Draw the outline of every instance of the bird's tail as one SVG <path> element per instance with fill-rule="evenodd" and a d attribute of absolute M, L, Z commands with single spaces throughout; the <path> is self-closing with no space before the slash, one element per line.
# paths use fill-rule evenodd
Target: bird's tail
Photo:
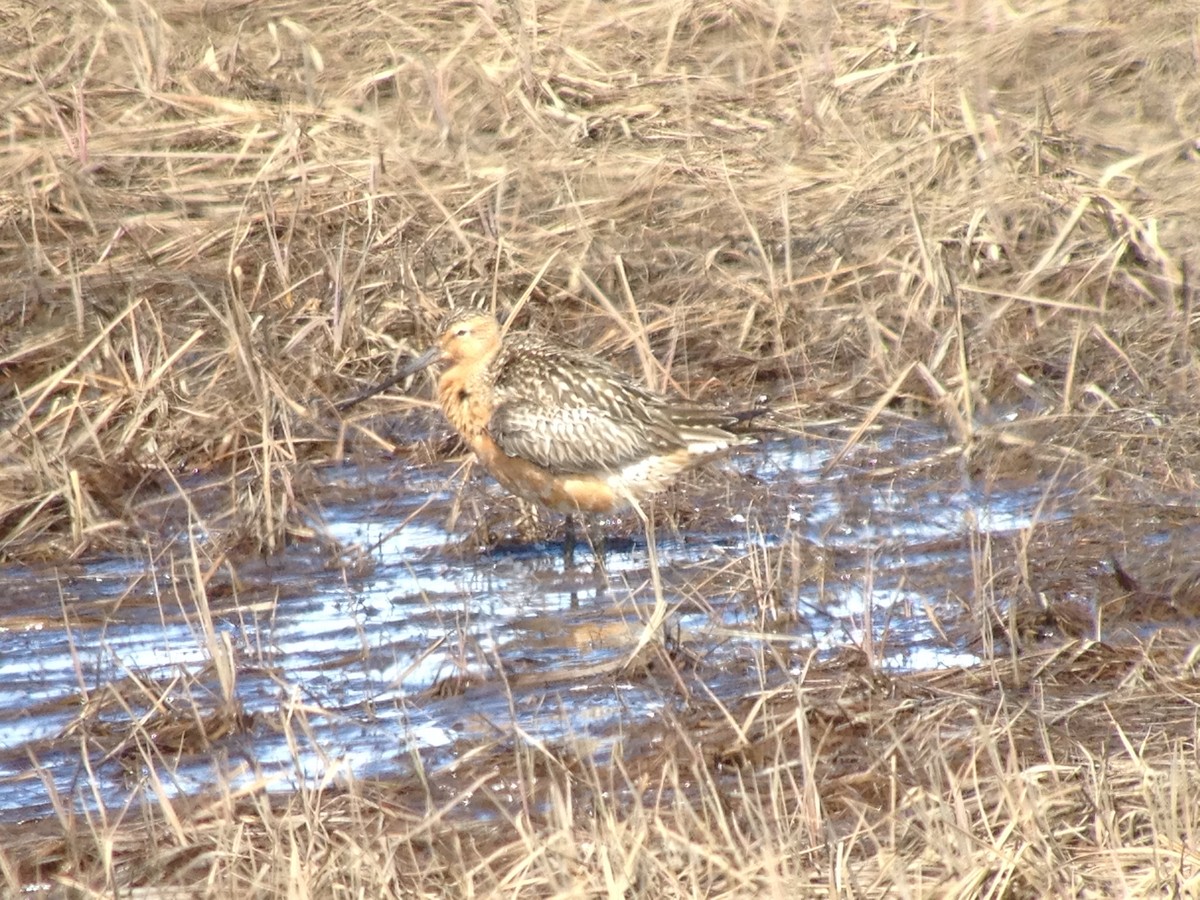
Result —
<path fill-rule="evenodd" d="M 769 408 L 764 404 L 749 409 L 733 411 L 728 411 L 698 406 L 683 406 L 672 409 L 672 417 L 692 454 L 703 454 L 720 452 L 733 447 L 756 443 L 767 430 L 758 420 L 769 412 Z"/>

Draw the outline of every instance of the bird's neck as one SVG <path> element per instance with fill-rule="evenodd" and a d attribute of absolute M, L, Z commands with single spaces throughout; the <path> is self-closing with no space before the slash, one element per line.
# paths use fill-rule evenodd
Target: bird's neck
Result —
<path fill-rule="evenodd" d="M 438 399 L 448 421 L 473 447 L 477 439 L 487 427 L 491 412 L 492 394 L 490 367 L 495 355 L 494 351 L 475 359 L 458 361 L 438 378 Z"/>

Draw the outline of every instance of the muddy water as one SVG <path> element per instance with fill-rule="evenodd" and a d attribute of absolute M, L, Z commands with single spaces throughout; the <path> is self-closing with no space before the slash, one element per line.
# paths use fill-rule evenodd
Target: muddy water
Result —
<path fill-rule="evenodd" d="M 371 467 L 333 465 L 322 472 L 324 502 L 311 523 L 324 539 L 300 543 L 271 559 L 193 566 L 189 540 L 204 554 L 206 531 L 183 525 L 167 547 L 147 548 L 144 555 L 54 568 L 0 568 L 0 819 L 11 821 L 67 809 L 120 809 L 134 802 L 199 792 L 216 785 L 281 789 L 453 764 L 456 757 L 518 732 L 535 739 L 572 739 L 602 758 L 614 737 L 681 702 L 677 683 L 624 668 L 655 599 L 644 533 L 633 515 L 610 522 L 606 577 L 595 573 L 587 550 L 565 571 L 556 523 L 548 523 L 545 541 L 505 534 L 489 551 L 471 537 L 482 518 L 503 532 L 516 518 L 514 504 L 481 475 L 463 482 L 451 465 L 422 468 L 394 460 Z M 656 544 L 670 647 L 683 668 L 703 672 L 704 690 L 732 698 L 797 674 L 812 655 L 859 648 L 880 667 L 905 669 L 970 664 L 984 648 L 963 629 L 948 626 L 976 616 L 988 547 L 1011 542 L 1034 524 L 1070 519 L 1072 504 L 1051 478 L 974 483 L 938 431 L 909 424 L 865 440 L 828 473 L 823 472 L 841 438 L 774 439 L 696 475 L 656 506 Z"/>

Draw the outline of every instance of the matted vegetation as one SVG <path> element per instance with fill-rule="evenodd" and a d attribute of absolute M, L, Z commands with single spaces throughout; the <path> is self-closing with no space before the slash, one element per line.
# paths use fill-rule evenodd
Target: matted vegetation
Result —
<path fill-rule="evenodd" d="M 1195 896 L 1200 887 L 1200 769 L 1197 765 L 1196 650 L 1190 643 L 1171 639 L 1127 650 L 1076 642 L 977 670 L 884 677 L 853 652 L 831 662 L 808 661 L 803 682 L 726 705 L 695 696 L 684 715 L 650 725 L 617 746 L 615 760 L 599 766 L 582 745 L 504 740 L 471 749 L 459 762 L 405 779 L 305 790 L 275 800 L 258 785 L 220 791 L 195 801 L 164 799 L 156 806 L 77 818 L 64 808 L 57 820 L 1 827 L 3 873 L 10 887 L 39 882 L 104 894 L 144 885 L 174 895 L 410 896 L 414 894 L 576 896 Z"/>
<path fill-rule="evenodd" d="M 1194 292 L 1188 281 L 1200 251 L 1200 23 L 1192 0 L 875 3 L 647 2 L 125 2 L 31 4 L 0 2 L 0 92 L 7 136 L 0 154 L 0 561 L 52 564 L 159 543 L 162 496 L 187 495 L 194 474 L 224 486 L 188 506 L 208 540 L 190 549 L 197 592 L 217 568 L 309 538 L 314 464 L 418 440 L 415 417 L 340 419 L 332 406 L 423 345 L 450 302 L 524 303 L 522 319 L 640 363 L 655 384 L 734 403 L 768 393 L 780 429 L 835 416 L 866 426 L 885 415 L 919 415 L 945 424 L 965 471 L 977 477 L 1057 471 L 1095 517 L 1079 544 L 1030 545 L 1008 571 L 1022 598 L 1038 598 L 1028 573 L 1061 559 L 1129 554 L 1156 589 L 1125 582 L 1123 597 L 1156 597 L 1193 616 L 1192 562 L 1141 553 L 1147 517 L 1192 517 L 1200 468 Z M 1196 655 L 1183 631 L 1114 647 L 1086 642 L 1002 657 L 976 671 L 886 678 L 853 660 L 812 664 L 792 690 L 761 692 L 739 709 L 696 699 L 693 719 L 665 723 L 604 766 L 564 748 L 502 743 L 442 784 L 363 784 L 280 799 L 249 791 L 92 819 L 69 816 L 12 829 L 0 847 L 0 883 L 13 892 L 34 881 L 110 894 L 155 884 L 198 895 L 550 894 L 1032 896 L 1059 894 L 1197 895 Z"/>

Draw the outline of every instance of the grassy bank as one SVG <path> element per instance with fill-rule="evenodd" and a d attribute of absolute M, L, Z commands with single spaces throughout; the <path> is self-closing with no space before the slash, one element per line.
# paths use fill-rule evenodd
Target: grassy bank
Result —
<path fill-rule="evenodd" d="M 1159 593 L 1190 610 L 1192 560 L 1138 544 L 1147 520 L 1191 521 L 1200 469 L 1194 290 L 1200 228 L 1200 22 L 1191 0 L 774 4 L 762 2 L 360 3 L 130 2 L 39 6 L 0 1 L 0 93 L 7 136 L 0 153 L 0 550 L 4 564 L 56 564 L 155 545 L 160 498 L 221 482 L 190 510 L 211 540 L 193 550 L 197 574 L 311 538 L 312 466 L 353 454 L 416 450 L 424 394 L 378 401 L 344 420 L 332 407 L 423 346 L 451 303 L 522 304 L 521 325 L 560 332 L 687 396 L 740 404 L 766 393 L 782 430 L 831 417 L 866 426 L 892 415 L 939 421 L 972 478 L 1057 471 L 1092 514 L 1073 543 L 1023 545 L 1008 569 L 978 583 L 1037 599 L 1030 575 L 1074 557 L 1133 559 L 1133 598 Z M 801 689 L 750 696 L 744 709 L 696 702 L 693 717 L 636 740 L 614 764 L 512 739 L 448 776 L 277 797 L 249 790 L 92 820 L 67 815 L 13 831 L 0 848 L 0 881 L 10 890 L 47 878 L 64 894 L 168 884 L 198 895 L 453 893 L 905 896 L 1198 895 L 1195 656 L 1186 630 L 1114 647 L 1073 642 L 1000 658 L 972 672 L 886 678 L 852 658 L 811 665 Z"/>

